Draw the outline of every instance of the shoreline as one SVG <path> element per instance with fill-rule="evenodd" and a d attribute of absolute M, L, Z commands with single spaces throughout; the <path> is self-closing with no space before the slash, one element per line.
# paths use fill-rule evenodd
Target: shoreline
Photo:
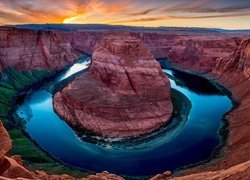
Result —
<path fill-rule="evenodd" d="M 22 87 L 21 91 L 18 91 L 16 95 L 11 100 L 11 105 L 8 105 L 11 107 L 6 116 L 7 117 L 0 117 L 7 122 L 21 122 L 19 125 L 12 127 L 8 131 L 9 134 L 12 135 L 11 139 L 13 144 L 13 148 L 7 153 L 10 155 L 16 155 L 15 151 L 16 152 L 22 151 L 20 147 L 15 148 L 15 142 L 19 143 L 19 141 L 29 145 L 30 150 L 34 150 L 37 156 L 41 158 L 42 163 L 38 161 L 36 162 L 32 162 L 32 159 L 27 159 L 22 156 L 26 154 L 19 154 L 22 158 L 26 167 L 31 171 L 38 170 L 45 170 L 49 174 L 63 174 L 68 173 L 66 174 L 72 175 L 76 177 L 83 177 L 87 176 L 92 173 L 74 168 L 70 167 L 70 166 L 58 161 L 48 153 L 34 141 L 24 129 L 25 124 L 24 120 L 17 115 L 16 112 L 20 102 L 21 104 L 26 96 L 27 97 L 34 89 L 41 87 L 44 82 L 48 82 L 55 78 L 55 76 L 63 72 L 78 61 L 81 61 L 82 57 L 78 59 L 73 63 L 68 65 L 59 71 L 50 73 L 47 77 L 43 77 L 35 83 L 32 83 L 27 86 Z M 51 170 L 51 165 L 58 168 L 55 171 Z M 46 169 L 45 166 L 49 166 Z M 19 72 L 24 72 L 23 70 Z"/>
<path fill-rule="evenodd" d="M 190 70 L 184 69 L 186 68 L 181 67 L 177 64 L 171 62 L 166 58 L 161 58 L 157 59 L 163 67 L 165 66 L 171 69 L 186 73 L 200 77 L 206 79 L 212 84 L 220 91 L 228 97 L 232 103 L 232 108 L 227 112 L 223 115 L 222 120 L 221 118 L 222 123 L 221 127 L 219 129 L 218 133 L 220 137 L 220 144 L 216 147 L 215 148 L 211 154 L 211 157 L 206 160 L 202 161 L 179 168 L 171 173 L 178 176 L 184 174 L 188 172 L 194 168 L 200 168 L 207 167 L 211 164 L 215 162 L 217 158 L 221 158 L 221 154 L 228 142 L 227 141 L 229 137 L 230 130 L 229 125 L 230 123 L 226 117 L 232 112 L 239 107 L 241 103 L 238 98 L 235 97 L 231 91 L 224 86 L 217 80 L 212 77 L 206 73 L 201 73 Z"/>

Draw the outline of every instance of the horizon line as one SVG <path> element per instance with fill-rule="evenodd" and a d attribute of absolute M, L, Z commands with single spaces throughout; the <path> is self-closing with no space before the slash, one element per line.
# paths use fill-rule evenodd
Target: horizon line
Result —
<path fill-rule="evenodd" d="M 139 28 L 173 28 L 190 28 L 205 29 L 216 30 L 216 29 L 220 30 L 237 31 L 250 31 L 250 29 L 240 29 L 242 28 L 237 29 L 223 28 L 218 27 L 214 27 L 190 26 L 142 26 L 124 25 L 107 24 L 101 23 L 97 24 L 93 23 L 85 23 L 87 24 L 81 23 L 26 23 L 22 24 L 0 24 L 0 27 L 17 26 L 37 25 L 95 25 L 112 26 L 119 26 Z"/>

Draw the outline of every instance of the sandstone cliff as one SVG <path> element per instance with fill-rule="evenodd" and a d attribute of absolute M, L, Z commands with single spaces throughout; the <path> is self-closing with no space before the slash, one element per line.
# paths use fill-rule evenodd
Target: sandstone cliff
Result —
<path fill-rule="evenodd" d="M 33 177 L 30 172 L 23 167 L 23 166 L 18 163 L 13 159 L 6 156 L 6 154 L 12 147 L 11 140 L 7 132 L 0 121 L 0 138 L 1 136 L 0 143 L 0 178 L 1 180 L 1 176 L 8 178 L 16 178 L 20 177 L 25 178 L 29 178 L 29 179 L 33 178 Z"/>
<path fill-rule="evenodd" d="M 69 64 L 73 62 L 78 58 L 80 54 L 73 49 L 69 41 L 67 41 L 66 37 L 57 33 L 50 31 L 40 31 L 26 30 L 6 28 L 0 28 L 0 71 L 8 67 L 15 67 L 21 70 L 47 69 L 59 70 Z"/>
<path fill-rule="evenodd" d="M 170 49 L 170 57 L 173 51 L 177 54 L 183 54 L 179 58 L 176 56 L 173 62 L 189 71 L 196 72 L 201 72 L 201 68 L 204 75 L 217 81 L 227 88 L 232 92 L 232 96 L 238 101 L 239 105 L 225 117 L 229 123 L 228 128 L 229 132 L 227 142 L 218 155 L 211 161 L 206 164 L 206 166 L 199 166 L 192 168 L 186 169 L 183 173 L 184 176 L 176 179 L 239 179 L 244 178 L 248 179 L 250 174 L 249 163 L 250 133 L 249 135 L 250 123 L 250 88 L 249 70 L 250 54 L 249 56 L 250 46 L 249 38 L 243 38 L 241 39 L 231 39 L 231 42 L 227 39 L 221 47 L 225 46 L 232 50 L 227 54 L 221 54 L 212 53 L 216 56 L 212 59 L 210 59 L 211 56 L 206 56 L 205 51 L 200 51 L 195 61 L 191 58 L 188 58 L 194 53 L 183 53 L 188 47 L 178 48 L 172 47 L 172 52 Z M 190 52 L 197 52 L 198 49 L 204 48 L 197 43 L 197 45 L 190 48 Z M 226 48 L 220 50 L 224 52 Z M 233 40 L 236 43 L 233 45 Z M 232 44 L 231 47 L 227 44 Z M 189 176 L 185 176 L 186 173 Z M 185 62 L 183 62 L 185 58 Z"/>
<path fill-rule="evenodd" d="M 168 79 L 163 73 L 159 64 L 154 58 L 152 54 L 144 47 L 140 40 L 132 37 L 127 34 L 120 35 L 112 34 L 105 37 L 97 46 L 93 54 L 92 63 L 89 72 L 78 77 L 60 92 L 54 96 L 54 107 L 57 113 L 61 116 L 68 122 L 74 126 L 93 131 L 104 136 L 113 137 L 123 137 L 136 136 L 150 132 L 162 126 L 170 119 L 172 112 L 172 105 L 170 95 L 170 84 Z"/>

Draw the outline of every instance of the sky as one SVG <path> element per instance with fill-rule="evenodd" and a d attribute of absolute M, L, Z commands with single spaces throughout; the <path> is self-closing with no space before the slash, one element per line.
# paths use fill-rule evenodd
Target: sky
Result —
<path fill-rule="evenodd" d="M 250 0 L 0 0 L 0 25 L 13 24 L 30 24 L 63 23 L 68 24 L 72 23 L 77 24 L 111 24 L 118 25 L 141 26 L 155 27 L 160 26 L 189 27 L 224 28 L 225 29 L 250 29 Z"/>

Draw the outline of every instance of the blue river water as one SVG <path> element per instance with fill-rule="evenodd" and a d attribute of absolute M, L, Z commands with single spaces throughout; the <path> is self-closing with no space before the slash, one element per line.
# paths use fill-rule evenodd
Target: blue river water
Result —
<path fill-rule="evenodd" d="M 37 144 L 57 160 L 74 167 L 99 172 L 106 170 L 110 172 L 123 175 L 140 176 L 145 176 L 163 172 L 167 170 L 174 170 L 178 168 L 205 160 L 210 157 L 213 151 L 220 143 L 220 139 L 219 131 L 222 125 L 222 116 L 232 108 L 232 101 L 206 80 L 177 71 L 164 69 L 164 72 L 174 78 L 170 79 L 171 87 L 183 93 L 191 101 L 192 105 L 190 112 L 187 119 L 175 133 L 166 133 L 155 139 L 139 144 L 128 144 L 129 147 L 117 148 L 112 146 L 112 138 L 108 144 L 102 145 L 93 144 L 83 140 L 77 136 L 67 123 L 60 119 L 54 111 L 52 103 L 52 94 L 48 91 L 48 87 L 52 84 L 60 81 L 78 72 L 87 68 L 90 62 L 88 59 L 84 61 L 76 63 L 66 71 L 58 76 L 52 81 L 47 83 L 35 90 L 25 98 L 24 103 L 20 105 L 17 111 L 18 115 L 26 120 L 26 131 Z M 206 88 L 199 88 L 201 86 Z"/>

